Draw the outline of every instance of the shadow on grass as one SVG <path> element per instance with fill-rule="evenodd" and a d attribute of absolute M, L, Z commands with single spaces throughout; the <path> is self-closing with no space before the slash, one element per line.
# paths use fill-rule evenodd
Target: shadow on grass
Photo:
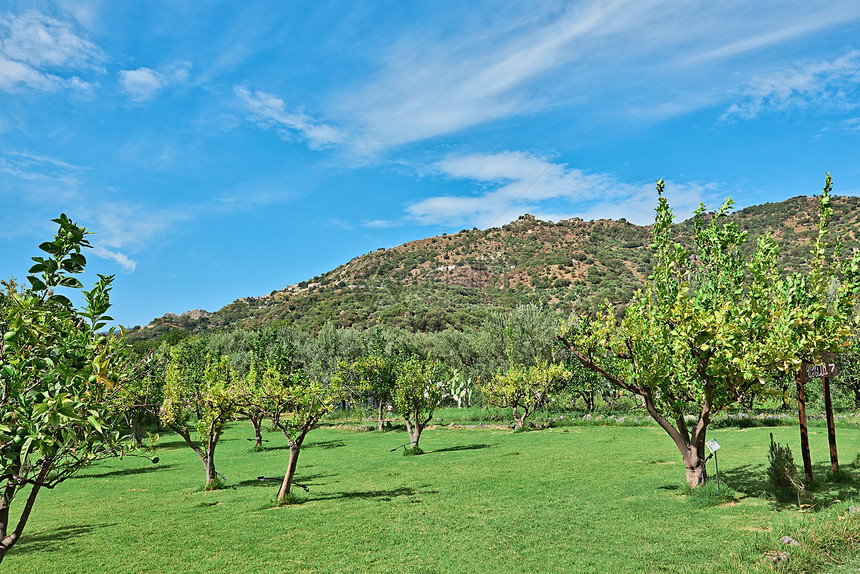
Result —
<path fill-rule="evenodd" d="M 463 445 L 444 448 L 426 452 L 426 454 L 443 453 L 448 452 L 452 452 L 483 449 L 490 448 L 495 445 L 485 444 L 474 444 L 470 445 Z"/>
<path fill-rule="evenodd" d="M 78 473 L 72 478 L 101 478 L 121 476 L 130 476 L 140 474 L 144 474 L 175 468 L 177 464 L 163 464 L 157 463 L 142 467 L 129 469 L 120 469 L 112 471 L 100 473 L 95 472 L 89 473 Z"/>
<path fill-rule="evenodd" d="M 364 500 L 377 500 L 385 502 L 390 502 L 394 497 L 405 496 L 410 497 L 410 502 L 416 503 L 421 501 L 412 497 L 422 494 L 439 494 L 434 490 L 422 491 L 409 487 L 402 487 L 388 490 L 350 491 L 335 493 L 319 496 L 314 496 L 311 500 L 359 499 Z"/>
<path fill-rule="evenodd" d="M 342 440 L 337 439 L 333 440 L 305 443 L 302 448 L 320 448 L 328 450 L 329 449 L 338 448 L 346 446 L 346 443 Z"/>
<path fill-rule="evenodd" d="M 283 476 L 270 476 L 268 477 L 259 477 L 252 479 L 245 480 L 236 484 L 235 487 L 279 487 L 283 479 Z M 293 481 L 307 486 L 318 486 L 324 484 L 320 482 L 313 482 L 317 480 L 336 476 L 332 474 L 318 474 L 316 475 L 295 476 Z"/>
<path fill-rule="evenodd" d="M 25 530 L 21 538 L 12 549 L 11 552 L 15 554 L 25 554 L 33 552 L 37 552 L 41 553 L 61 550 L 65 547 L 59 543 L 87 535 L 100 528 L 116 526 L 115 522 L 95 525 L 78 525 L 61 527 L 54 529 L 38 532 L 31 534 Z"/>
<path fill-rule="evenodd" d="M 797 508 L 797 501 L 793 499 L 781 501 L 775 499 L 767 479 L 767 471 L 765 463 L 756 465 L 747 465 L 720 470 L 720 481 L 736 491 L 743 497 L 758 498 L 769 501 L 775 509 Z M 830 482 L 831 471 L 829 463 L 813 464 L 814 487 L 801 496 L 801 502 L 808 505 L 815 510 L 820 510 L 828 507 L 837 500 L 846 500 L 857 496 L 860 491 L 860 478 L 852 465 L 843 466 L 851 475 L 851 482 Z M 802 465 L 798 465 L 799 477 L 803 477 Z M 678 489 L 670 485 L 659 487 L 665 489 Z M 708 479 L 712 481 L 717 477 L 711 472 Z"/>
<path fill-rule="evenodd" d="M 302 446 L 302 450 L 309 448 L 321 448 L 326 450 L 336 448 L 345 447 L 346 443 L 342 440 L 338 439 L 333 439 L 335 440 L 312 442 L 306 443 Z M 271 446 L 262 448 L 263 451 L 272 451 L 289 450 L 290 446 L 288 445 Z"/>

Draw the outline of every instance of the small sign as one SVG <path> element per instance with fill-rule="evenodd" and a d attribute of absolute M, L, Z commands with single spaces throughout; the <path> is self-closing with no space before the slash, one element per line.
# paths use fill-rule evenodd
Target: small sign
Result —
<path fill-rule="evenodd" d="M 721 448 L 717 441 L 714 439 L 712 439 L 708 441 L 707 440 L 706 445 L 712 454 L 716 451 Z"/>
<path fill-rule="evenodd" d="M 836 366 L 832 361 L 834 356 L 828 353 L 822 353 L 822 357 L 823 363 L 817 364 L 810 364 L 804 363 L 801 368 L 798 374 L 799 381 L 804 383 L 816 378 L 834 377 L 837 373 Z"/>

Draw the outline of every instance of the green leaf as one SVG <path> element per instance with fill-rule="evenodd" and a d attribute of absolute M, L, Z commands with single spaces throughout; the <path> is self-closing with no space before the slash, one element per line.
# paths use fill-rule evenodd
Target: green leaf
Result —
<path fill-rule="evenodd" d="M 91 415 L 87 417 L 87 419 L 91 424 L 99 433 L 103 432 L 103 428 L 99 419 L 92 415 Z"/>
<path fill-rule="evenodd" d="M 40 279 L 34 276 L 28 276 L 27 278 L 31 285 L 33 290 L 38 291 L 44 291 L 47 287 L 44 282 Z"/>
<path fill-rule="evenodd" d="M 59 285 L 66 287 L 75 288 L 82 288 L 83 286 L 80 281 L 76 278 L 72 277 L 62 277 L 59 282 Z"/>
<path fill-rule="evenodd" d="M 66 297 L 62 295 L 56 294 L 49 298 L 50 301 L 64 306 L 70 308 L 72 305 L 71 301 Z"/>
<path fill-rule="evenodd" d="M 57 243 L 51 242 L 44 242 L 39 245 L 39 249 L 48 253 L 52 255 L 56 255 L 61 252 L 61 247 L 56 244 Z"/>

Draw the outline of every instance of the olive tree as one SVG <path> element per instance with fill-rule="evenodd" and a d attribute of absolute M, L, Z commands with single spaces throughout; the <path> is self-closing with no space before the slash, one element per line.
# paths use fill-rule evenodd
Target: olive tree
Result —
<path fill-rule="evenodd" d="M 82 284 L 73 275 L 82 272 L 87 262 L 81 248 L 91 247 L 85 238 L 87 231 L 62 214 L 55 222 L 60 227 L 52 240 L 39 246 L 48 256 L 35 258 L 28 277 L 29 287 L 20 288 L 12 281 L 4 282 L 5 291 L 0 294 L 0 332 L 4 340 L 0 359 L 0 562 L 20 538 L 39 494 L 43 488 L 52 489 L 92 461 L 120 454 L 122 448 L 118 429 L 122 423 L 117 410 L 108 408 L 123 381 L 123 374 L 118 368 L 127 349 L 122 339 L 102 332 L 110 318 L 106 314 L 110 306 L 109 294 L 113 276 L 101 276 L 90 291 L 83 291 L 84 306 L 78 310 L 66 296 L 54 292 L 59 287 L 82 289 Z M 10 523 L 10 511 L 19 494 L 26 495 L 16 524 Z"/>
<path fill-rule="evenodd" d="M 654 272 L 620 317 L 609 303 L 600 315 L 576 317 L 560 331 L 559 338 L 584 364 L 616 385 L 641 397 L 649 414 L 671 438 L 681 454 L 688 484 L 694 488 L 705 481 L 706 433 L 712 416 L 745 394 L 765 392 L 781 353 L 773 334 L 778 304 L 772 289 L 778 280 L 777 247 L 771 236 L 761 237 L 751 258 L 745 259 L 741 250 L 747 235 L 726 217 L 733 204 L 728 199 L 719 210 L 708 216 L 702 204 L 695 214 L 695 254 L 669 239 L 673 220 L 661 180 L 657 183 L 658 203 L 653 231 Z"/>

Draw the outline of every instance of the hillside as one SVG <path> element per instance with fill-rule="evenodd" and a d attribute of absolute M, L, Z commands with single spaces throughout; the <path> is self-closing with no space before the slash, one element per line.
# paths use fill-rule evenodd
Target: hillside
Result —
<path fill-rule="evenodd" d="M 551 223 L 525 215 L 507 225 L 481 230 L 475 228 L 414 241 L 389 249 L 381 249 L 358 257 L 322 275 L 264 296 L 242 298 L 213 313 L 199 310 L 178 315 L 168 314 L 128 333 L 132 340 L 155 339 L 176 328 L 192 332 L 236 326 L 253 326 L 280 320 L 314 331 L 330 320 L 342 326 L 361 328 L 376 324 L 397 325 L 416 331 L 434 331 L 478 326 L 491 310 L 527 302 L 541 303 L 565 313 L 593 309 L 606 299 L 626 302 L 650 271 L 650 226 L 637 226 L 625 221 L 572 219 Z M 785 269 L 797 270 L 807 256 L 817 225 L 817 199 L 800 196 L 781 202 L 752 206 L 731 215 L 751 236 L 746 248 L 753 250 L 756 238 L 770 230 L 779 243 Z M 860 197 L 834 197 L 833 240 L 841 237 L 847 252 L 860 248 Z M 690 245 L 693 229 L 691 220 L 675 225 L 679 242 Z"/>

